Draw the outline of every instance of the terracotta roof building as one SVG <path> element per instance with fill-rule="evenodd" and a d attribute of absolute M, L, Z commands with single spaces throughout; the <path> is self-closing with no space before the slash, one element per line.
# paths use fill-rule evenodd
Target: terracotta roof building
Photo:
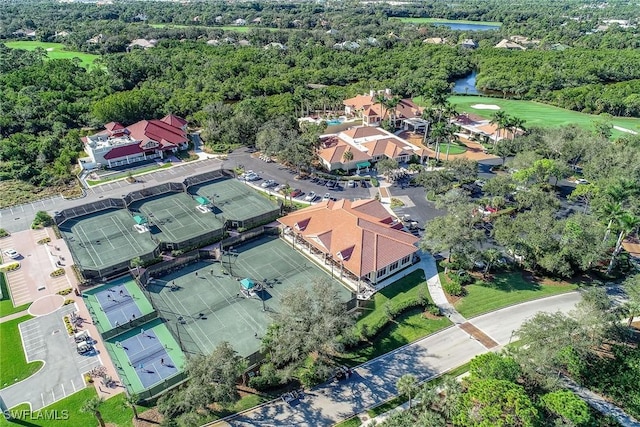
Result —
<path fill-rule="evenodd" d="M 363 125 L 370 126 L 379 126 L 381 122 L 387 119 L 391 119 L 395 121 L 396 128 L 404 119 L 420 118 L 422 114 L 421 108 L 414 103 L 411 99 L 406 98 L 399 101 L 395 108 L 388 109 L 378 102 L 378 97 L 392 98 L 391 92 L 388 88 L 383 91 L 372 91 L 367 95 L 360 95 L 344 100 L 345 110 L 345 114 L 349 116 L 357 115 L 363 117 Z"/>
<path fill-rule="evenodd" d="M 322 257 L 326 263 L 333 263 L 341 273 L 352 275 L 356 280 L 374 284 L 411 265 L 417 248 L 418 238 L 409 233 L 402 231 L 402 224 L 397 222 L 379 202 L 373 199 L 356 201 L 343 200 L 323 202 L 292 213 L 278 220 L 284 228 L 285 233 L 291 235 L 302 244 L 306 245 L 315 254 Z"/>
<path fill-rule="evenodd" d="M 126 127 L 116 122 L 106 123 L 104 131 L 81 139 L 88 154 L 88 158 L 81 159 L 81 166 L 86 169 L 102 166 L 112 167 L 155 158 L 163 158 L 166 152 L 175 152 L 179 149 L 186 149 L 188 142 L 186 131 L 187 120 L 174 115 L 168 115 L 159 120 L 143 120 Z"/>

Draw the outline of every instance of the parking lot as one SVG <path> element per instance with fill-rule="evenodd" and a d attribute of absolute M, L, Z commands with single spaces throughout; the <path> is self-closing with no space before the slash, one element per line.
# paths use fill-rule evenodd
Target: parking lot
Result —
<path fill-rule="evenodd" d="M 95 352 L 82 355 L 77 353 L 75 340 L 67 334 L 62 317 L 76 310 L 75 305 L 67 305 L 51 314 L 34 318 L 19 325 L 27 361 L 42 360 L 45 364 L 37 373 L 22 381 L 4 389 L 0 390 L 0 397 L 8 409 L 25 402 L 31 404 L 31 410 L 38 410 L 82 389 L 86 386 L 82 374 L 101 364 L 99 357 Z"/>

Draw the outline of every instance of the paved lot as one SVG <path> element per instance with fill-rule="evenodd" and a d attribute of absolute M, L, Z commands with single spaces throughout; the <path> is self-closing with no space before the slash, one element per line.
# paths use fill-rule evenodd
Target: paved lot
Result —
<path fill-rule="evenodd" d="M 417 376 L 419 380 L 424 380 L 463 364 L 477 355 L 488 351 L 485 347 L 457 327 L 451 327 L 445 330 L 403 347 L 364 364 L 354 370 L 355 375 L 345 381 L 338 383 L 330 383 L 317 387 L 298 404 L 291 406 L 279 400 L 228 420 L 228 425 L 237 426 L 329 426 L 382 402 L 397 394 L 395 383 L 403 374 L 411 373 Z M 539 311 L 554 312 L 559 311 L 566 312 L 572 309 L 581 298 L 579 293 L 574 292 L 522 304 L 501 310 L 470 320 L 473 325 L 481 329 L 501 346 L 508 343 L 513 329 L 517 328 L 527 319 Z"/>
<path fill-rule="evenodd" d="M 75 305 L 68 305 L 51 314 L 33 319 L 19 325 L 28 362 L 41 359 L 46 363 L 38 372 L 26 379 L 5 389 L 0 390 L 0 397 L 8 408 L 26 402 L 30 404 L 32 410 L 38 410 L 84 388 L 85 384 L 82 374 L 101 364 L 97 354 L 82 356 L 76 352 L 74 339 L 67 334 L 63 320 L 63 316 L 75 310 Z"/>

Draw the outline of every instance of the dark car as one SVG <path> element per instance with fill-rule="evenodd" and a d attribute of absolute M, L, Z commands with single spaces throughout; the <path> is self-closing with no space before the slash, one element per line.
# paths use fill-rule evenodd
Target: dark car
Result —
<path fill-rule="evenodd" d="M 361 180 L 360 183 L 360 187 L 365 188 L 367 188 L 367 182 L 365 180 Z"/>

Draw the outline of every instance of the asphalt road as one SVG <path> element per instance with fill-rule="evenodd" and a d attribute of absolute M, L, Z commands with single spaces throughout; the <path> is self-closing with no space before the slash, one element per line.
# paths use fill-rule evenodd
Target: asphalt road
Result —
<path fill-rule="evenodd" d="M 488 350 L 456 326 L 449 328 L 375 359 L 356 368 L 352 377 L 339 383 L 328 383 L 315 388 L 301 401 L 293 406 L 278 400 L 228 420 L 228 424 L 234 426 L 329 426 L 379 404 L 396 395 L 396 382 L 403 374 L 412 373 L 422 381 L 454 368 Z M 569 312 L 581 298 L 579 293 L 573 292 L 521 304 L 490 313 L 470 320 L 476 326 L 501 345 L 508 344 L 513 330 L 540 311 L 553 312 Z"/>

